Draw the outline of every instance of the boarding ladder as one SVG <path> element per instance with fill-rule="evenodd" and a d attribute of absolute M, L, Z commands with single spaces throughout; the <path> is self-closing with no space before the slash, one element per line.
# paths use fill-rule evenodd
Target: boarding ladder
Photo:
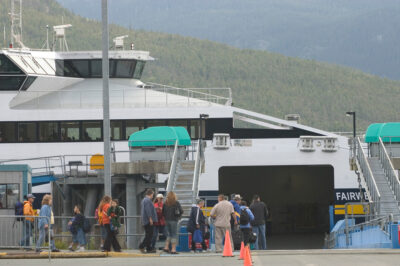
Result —
<path fill-rule="evenodd" d="M 381 138 L 380 137 L 377 146 L 377 152 L 376 156 L 372 156 L 363 149 L 363 144 L 358 137 L 353 144 L 353 160 L 354 160 L 360 175 L 366 185 L 366 190 L 368 194 L 370 202 L 373 202 L 375 207 L 373 211 L 376 216 L 386 216 L 393 215 L 394 218 L 400 218 L 400 210 L 399 206 L 400 196 L 400 184 L 398 175 L 393 166 L 391 159 Z"/>
<path fill-rule="evenodd" d="M 176 142 L 175 146 L 174 155 L 173 155 L 167 186 L 167 192 L 172 191 L 176 193 L 178 199 L 182 206 L 184 212 L 183 217 L 188 217 L 190 214 L 191 206 L 195 203 L 198 196 L 199 190 L 199 181 L 201 166 L 204 162 L 201 140 L 199 140 L 196 146 L 195 152 L 195 156 L 194 160 L 187 160 L 179 159 L 177 155 L 178 147 Z"/>

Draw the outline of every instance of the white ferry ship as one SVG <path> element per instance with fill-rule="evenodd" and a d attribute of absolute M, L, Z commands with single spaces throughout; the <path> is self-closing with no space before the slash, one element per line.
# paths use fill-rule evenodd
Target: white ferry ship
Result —
<path fill-rule="evenodd" d="M 153 59 L 148 52 L 133 50 L 110 50 L 110 95 L 111 139 L 115 151 L 128 151 L 128 138 L 132 133 L 154 126 L 181 126 L 185 128 L 194 141 L 202 137 L 206 143 L 204 172 L 200 174 L 199 196 L 207 198 L 210 205 L 218 193 L 232 194 L 237 192 L 249 202 L 254 194 L 259 194 L 270 210 L 270 219 L 267 228 L 270 247 L 322 247 L 323 237 L 332 224 L 329 206 L 341 204 L 347 201 L 358 201 L 360 195 L 356 175 L 349 168 L 349 150 L 347 138 L 301 124 L 297 121 L 277 118 L 233 106 L 231 89 L 198 89 L 178 88 L 140 81 L 145 65 Z M 0 160 L 10 163 L 21 163 L 14 159 L 43 158 L 62 156 L 70 161 L 84 161 L 91 155 L 103 153 L 101 52 L 95 51 L 70 52 L 7 48 L 0 50 Z M 208 119 L 200 119 L 200 114 L 208 114 Z M 31 167 L 35 168 L 36 160 L 31 160 Z M 98 189 L 96 197 L 100 197 L 102 192 Z"/>

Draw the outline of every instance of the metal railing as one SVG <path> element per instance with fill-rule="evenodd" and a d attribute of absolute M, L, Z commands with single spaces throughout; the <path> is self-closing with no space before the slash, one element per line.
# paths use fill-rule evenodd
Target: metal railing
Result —
<path fill-rule="evenodd" d="M 385 175 L 396 198 L 396 200 L 400 200 L 400 183 L 399 178 L 394 168 L 391 160 L 387 152 L 385 145 L 384 145 L 381 137 L 379 137 L 379 144 L 378 148 L 379 152 L 379 159 L 382 165 Z"/>
<path fill-rule="evenodd" d="M 31 166 L 33 176 L 53 175 L 57 177 L 65 177 L 69 176 L 84 177 L 95 177 L 101 175 L 101 169 L 92 169 L 95 168 L 100 168 L 104 165 L 102 164 L 91 163 L 91 158 L 96 154 L 71 154 L 67 155 L 61 155 L 42 157 L 14 159 L 4 160 L 0 161 L 0 164 L 27 164 Z M 127 162 L 131 161 L 130 155 L 133 150 L 123 150 L 117 151 L 113 150 L 111 153 L 112 162 Z M 164 148 L 164 156 L 161 160 L 171 161 L 173 156 L 172 153 L 173 149 L 171 145 L 175 144 L 175 140 L 172 140 L 173 144 L 167 140 L 159 140 L 166 143 L 165 145 L 159 147 Z M 186 152 L 186 159 L 193 160 L 195 159 L 195 154 L 197 142 L 193 141 L 192 142 L 191 146 L 187 147 Z M 145 142 L 144 140 L 139 142 Z"/>
<path fill-rule="evenodd" d="M 4 215 L 0 215 L 0 248 L 5 249 L 12 249 L 21 248 L 27 250 L 31 250 L 44 249 L 48 250 L 49 261 L 51 259 L 52 245 L 52 241 L 54 241 L 53 230 L 52 226 L 48 217 L 42 216 L 26 216 Z M 40 235 L 39 220 L 41 219 L 46 219 L 49 226 L 47 229 L 41 229 L 45 231 L 44 232 L 42 246 L 37 244 L 39 240 Z M 47 234 L 48 245 L 46 245 L 46 236 Z"/>
<path fill-rule="evenodd" d="M 375 212 L 378 213 L 380 212 L 380 205 L 381 195 L 378 188 L 374 177 L 368 161 L 363 149 L 361 142 L 359 138 L 357 138 L 357 140 L 355 144 L 356 146 L 356 155 L 357 159 L 356 162 L 357 166 L 360 171 L 360 175 L 364 178 L 364 180 L 367 185 L 367 189 L 369 193 L 369 198 L 371 201 L 376 203 L 375 208 L 376 206 Z"/>
<path fill-rule="evenodd" d="M 25 218 L 34 218 L 32 225 L 28 224 L 24 218 L 22 221 L 16 221 L 20 216 L 11 215 L 9 216 L 0 216 L 0 249 L 24 249 L 28 250 L 35 249 L 39 236 L 38 218 L 47 218 L 49 217 L 31 216 L 22 216 Z M 144 229 L 141 223 L 141 216 L 121 216 L 119 219 L 121 225 L 116 236 L 119 243 L 122 249 L 137 249 L 144 235 Z M 67 223 L 74 218 L 71 216 L 54 216 L 54 224 L 51 225 L 50 230 L 45 230 L 49 241 L 53 241 L 55 247 L 61 250 L 66 250 L 71 246 L 73 239 L 73 235 Z M 105 241 L 105 236 L 103 231 L 95 217 L 84 217 L 89 221 L 90 227 L 90 232 L 84 233 L 83 238 L 85 243 L 81 246 L 89 250 L 100 250 L 101 240 Z M 51 250 L 50 245 L 44 244 L 39 248 L 49 250 L 49 259 L 51 256 Z M 179 222 L 179 226 L 186 226 L 187 220 L 183 219 Z M 188 236 L 190 233 L 182 233 L 178 231 L 178 236 Z M 29 230 L 25 230 L 27 224 L 29 225 Z M 75 239 L 75 243 L 79 242 L 79 239 Z M 29 236 L 27 242 L 26 241 L 26 236 Z"/>
<path fill-rule="evenodd" d="M 166 93 L 187 97 L 188 101 L 188 106 L 189 106 L 191 98 L 214 103 L 219 104 L 228 105 L 232 105 L 232 92 L 231 88 L 179 88 L 171 86 L 155 83 L 147 82 L 145 88 L 149 85 L 151 90 L 160 91 Z M 168 104 L 168 94 L 165 102 Z"/>
<path fill-rule="evenodd" d="M 143 88 L 124 88 L 120 89 L 110 88 L 110 106 L 113 108 L 152 108 L 175 107 L 185 107 L 208 106 L 213 104 L 228 105 L 232 105 L 232 93 L 230 88 L 206 88 L 186 89 L 151 83 L 151 85 Z M 67 90 L 53 91 L 49 90 L 37 91 L 20 91 L 16 97 L 11 102 L 11 107 L 16 107 L 22 103 L 24 108 L 40 109 L 69 108 L 102 108 L 102 90 L 84 89 L 86 90 Z"/>
<path fill-rule="evenodd" d="M 202 154 L 201 149 L 202 151 L 202 143 L 201 139 L 200 139 L 197 144 L 197 149 L 195 161 L 194 175 L 193 178 L 193 185 L 192 189 L 193 193 L 192 199 L 192 203 L 195 203 L 198 196 L 199 190 L 199 180 L 201 169 L 202 160 L 201 156 Z"/>
<path fill-rule="evenodd" d="M 174 153 L 172 159 L 171 165 L 170 167 L 170 171 L 168 176 L 167 191 L 168 192 L 172 191 L 175 186 L 176 176 L 177 167 L 178 163 L 178 140 L 176 140 L 175 144 Z"/>

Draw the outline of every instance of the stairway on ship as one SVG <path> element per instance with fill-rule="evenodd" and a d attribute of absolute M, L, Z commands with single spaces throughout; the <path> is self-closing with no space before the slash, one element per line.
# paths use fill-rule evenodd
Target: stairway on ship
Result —
<path fill-rule="evenodd" d="M 400 218 L 400 210 L 398 205 L 398 201 L 396 199 L 392 189 L 390 186 L 388 179 L 385 173 L 381 163 L 378 157 L 368 157 L 367 159 L 370 166 L 371 170 L 379 191 L 381 195 L 380 204 L 380 211 L 379 216 L 387 216 L 391 214 L 395 217 Z"/>
<path fill-rule="evenodd" d="M 184 160 L 186 161 L 179 161 L 176 172 L 176 177 L 175 184 L 172 190 L 175 192 L 184 212 L 182 217 L 189 217 L 191 208 L 193 201 L 193 185 L 194 177 L 195 161 Z"/>

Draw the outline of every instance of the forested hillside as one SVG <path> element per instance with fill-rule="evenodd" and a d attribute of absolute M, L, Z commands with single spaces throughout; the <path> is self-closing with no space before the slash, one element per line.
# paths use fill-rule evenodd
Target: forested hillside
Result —
<path fill-rule="evenodd" d="M 370 73 L 394 79 L 400 80 L 400 32 L 398 28 L 400 21 L 400 0 L 252 0 L 248 1 L 238 0 L 165 0 L 161 1 L 123 0 L 109 1 L 111 21 L 120 25 L 158 32 L 172 33 L 225 43 L 237 47 L 273 51 L 284 55 L 329 62 L 354 67 Z M 57 0 L 78 14 L 92 18 L 100 18 L 100 1 L 86 0 Z"/>
<path fill-rule="evenodd" d="M 225 45 L 176 35 L 130 30 L 117 26 L 111 26 L 111 37 L 120 35 L 129 34 L 129 42 L 134 42 L 136 49 L 149 50 L 157 60 L 147 65 L 143 80 L 184 87 L 232 87 L 235 106 L 241 107 L 279 117 L 289 113 L 299 113 L 302 118 L 302 123 L 329 130 L 340 131 L 350 131 L 352 127 L 350 119 L 345 117 L 345 111 L 353 110 L 357 112 L 358 125 L 364 129 L 371 122 L 400 120 L 400 83 L 363 73 L 357 70 L 313 61 L 286 57 L 278 54 L 263 51 L 243 50 Z M 61 22 L 74 24 L 68 32 L 68 41 L 71 50 L 101 49 L 101 31 L 99 23 L 72 14 L 52 0 L 31 0 L 24 3 L 24 42 L 31 47 L 41 47 L 46 37 L 45 26 L 61 24 Z M 0 26 L 8 25 L 9 1 L 0 1 Z"/>

